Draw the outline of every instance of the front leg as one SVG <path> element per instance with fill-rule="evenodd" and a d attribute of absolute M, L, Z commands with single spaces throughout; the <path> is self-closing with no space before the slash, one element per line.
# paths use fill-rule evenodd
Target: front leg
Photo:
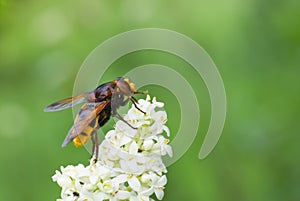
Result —
<path fill-rule="evenodd" d="M 133 96 L 131 97 L 130 98 L 130 99 L 134 105 L 136 109 L 137 109 L 144 114 L 145 114 L 147 113 L 142 110 L 137 106 L 138 102 Z"/>

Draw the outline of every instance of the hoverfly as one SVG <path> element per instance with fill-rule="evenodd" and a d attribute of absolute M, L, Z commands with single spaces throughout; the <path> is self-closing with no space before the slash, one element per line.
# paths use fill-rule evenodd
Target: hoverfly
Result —
<path fill-rule="evenodd" d="M 85 102 L 81 108 L 74 121 L 74 125 L 72 126 L 62 144 L 62 147 L 64 147 L 68 144 L 73 141 L 76 147 L 82 146 L 87 143 L 90 138 L 92 141 L 92 158 L 95 153 L 95 161 L 98 157 L 98 141 L 97 130 L 101 127 L 109 120 L 111 116 L 115 117 L 121 120 L 131 127 L 135 129 L 135 128 L 122 118 L 122 117 L 117 111 L 118 108 L 127 104 L 130 100 L 139 111 L 145 114 L 137 105 L 137 100 L 132 96 L 135 94 L 144 94 L 147 92 L 141 92 L 136 89 L 134 84 L 129 79 L 125 78 L 116 78 L 115 80 L 100 85 L 94 90 L 90 92 L 84 93 L 79 94 L 73 97 L 67 98 L 54 103 L 50 105 L 43 110 L 46 112 L 51 112 L 63 110 L 71 107 L 74 105 Z"/>

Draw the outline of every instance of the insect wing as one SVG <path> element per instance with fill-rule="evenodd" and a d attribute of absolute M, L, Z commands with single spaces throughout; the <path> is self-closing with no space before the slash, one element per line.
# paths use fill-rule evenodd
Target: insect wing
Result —
<path fill-rule="evenodd" d="M 95 104 L 96 103 L 90 104 L 92 103 L 87 103 L 83 105 L 76 119 L 74 124 L 69 131 L 62 145 L 62 147 L 64 147 L 68 144 L 76 137 L 84 131 L 89 125 L 97 116 L 104 108 L 107 104 L 109 102 L 105 101 L 102 101 L 102 102 Z"/>
<path fill-rule="evenodd" d="M 44 110 L 44 112 L 51 112 L 63 110 L 71 107 L 77 104 L 84 102 L 89 94 L 90 93 L 81 93 L 83 94 L 75 95 L 77 96 L 67 98 L 51 104 L 52 105 L 47 106 Z"/>
<path fill-rule="evenodd" d="M 84 130 L 73 139 L 74 144 L 77 148 L 78 147 L 82 146 L 88 142 L 92 135 L 94 135 L 97 131 L 99 127 L 98 126 L 99 115 L 97 115 L 96 118 L 94 118 Z"/>

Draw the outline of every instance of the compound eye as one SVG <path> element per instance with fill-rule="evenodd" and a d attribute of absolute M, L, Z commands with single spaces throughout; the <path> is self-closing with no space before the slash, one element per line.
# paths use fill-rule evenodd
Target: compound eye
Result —
<path fill-rule="evenodd" d="M 131 89 L 129 85 L 124 79 L 120 79 L 117 83 L 117 87 L 119 88 L 120 92 L 127 96 L 131 96 L 133 93 L 131 90 Z"/>

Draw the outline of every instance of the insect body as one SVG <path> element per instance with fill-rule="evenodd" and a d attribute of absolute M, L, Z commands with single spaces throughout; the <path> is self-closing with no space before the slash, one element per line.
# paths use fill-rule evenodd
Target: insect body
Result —
<path fill-rule="evenodd" d="M 74 124 L 69 131 L 62 145 L 63 148 L 68 144 L 73 141 L 76 146 L 81 146 L 87 143 L 90 138 L 92 139 L 93 148 L 92 149 L 92 158 L 95 152 L 96 161 L 98 157 L 98 140 L 97 133 L 98 129 L 104 125 L 110 118 L 112 116 L 116 117 L 123 121 L 131 127 L 134 128 L 119 115 L 117 111 L 118 108 L 127 104 L 130 100 L 135 106 L 138 110 L 144 113 L 137 105 L 137 100 L 133 96 L 134 94 L 143 93 L 145 92 L 140 92 L 136 89 L 134 84 L 128 79 L 124 78 L 117 78 L 111 82 L 105 83 L 99 86 L 93 91 L 87 93 L 83 93 L 72 97 L 61 100 L 52 104 L 45 108 L 44 112 L 50 112 L 57 111 L 69 108 L 75 105 L 80 103 L 85 102 L 81 108 L 75 119 Z"/>

